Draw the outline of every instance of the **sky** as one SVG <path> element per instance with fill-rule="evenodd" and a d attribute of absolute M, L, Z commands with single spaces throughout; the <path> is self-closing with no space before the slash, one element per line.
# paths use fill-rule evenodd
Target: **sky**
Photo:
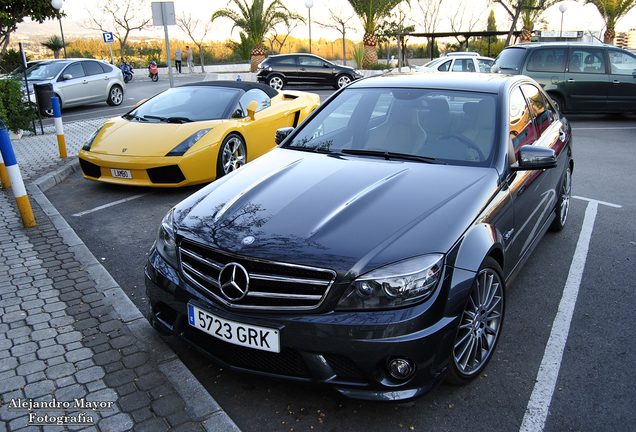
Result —
<path fill-rule="evenodd" d="M 603 28 L 603 22 L 596 8 L 591 3 L 584 6 L 582 2 L 564 1 L 568 8 L 563 16 L 559 10 L 559 4 L 549 8 L 543 16 L 549 30 L 559 30 L 563 19 L 563 30 L 587 30 L 598 31 Z M 97 4 L 99 0 L 64 0 L 63 12 L 68 16 L 61 18 L 65 36 L 68 40 L 80 36 L 102 38 L 99 31 L 83 29 L 80 24 L 88 19 L 88 9 L 98 16 Z M 312 39 L 324 38 L 330 40 L 342 37 L 339 31 L 319 27 L 316 22 L 329 23 L 329 8 L 345 17 L 352 16 L 353 12 L 347 1 L 338 0 L 313 0 L 314 5 L 311 10 L 311 25 Z M 436 31 L 451 31 L 449 17 L 462 1 L 469 2 L 468 11 L 483 11 L 481 18 L 485 24 L 473 28 L 478 31 L 484 28 L 490 9 L 495 9 L 498 30 L 507 30 L 510 24 L 507 14 L 500 5 L 489 6 L 486 0 L 443 0 L 442 20 Z M 192 14 L 196 18 L 207 21 L 216 9 L 228 7 L 226 0 L 174 0 L 175 11 L 177 16 Z M 59 22 L 47 20 L 44 24 L 40 25 L 28 19 L 20 25 L 14 41 L 33 33 L 57 34 L 59 30 Z M 231 33 L 232 22 L 228 19 L 221 18 L 212 23 L 212 32 L 208 39 L 219 41 L 224 41 L 230 38 L 238 40 L 239 36 L 238 28 Z M 617 24 L 617 31 L 625 31 L 636 27 L 636 7 Z M 356 30 L 347 30 L 347 38 L 359 42 L 363 35 L 359 19 L 354 16 L 348 23 Z M 307 18 L 307 10 L 304 0 L 283 0 L 284 4 L 291 10 Z M 155 27 L 150 31 L 132 33 L 133 37 L 158 38 L 164 39 L 163 27 Z M 409 15 L 413 17 L 416 31 L 423 31 L 421 23 L 423 15 L 416 5 Z M 169 38 L 188 40 L 188 36 L 179 30 L 178 26 L 168 26 Z M 296 37 L 309 38 L 307 24 L 301 24 L 291 34 Z M 148 12 L 148 17 L 151 17 L 151 0 L 132 0 L 145 2 Z M 417 0 L 411 0 L 414 5 Z M 114 2 L 123 0 L 110 0 Z"/>

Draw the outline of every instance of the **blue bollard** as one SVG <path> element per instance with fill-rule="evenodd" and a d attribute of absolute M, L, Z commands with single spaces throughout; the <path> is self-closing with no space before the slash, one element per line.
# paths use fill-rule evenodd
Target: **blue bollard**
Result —
<path fill-rule="evenodd" d="M 26 191 L 22 177 L 15 156 L 9 136 L 8 131 L 4 123 L 0 120 L 0 152 L 6 166 L 6 170 L 12 189 L 15 198 L 25 227 L 31 227 L 36 225 L 35 219 L 33 213 Z"/>

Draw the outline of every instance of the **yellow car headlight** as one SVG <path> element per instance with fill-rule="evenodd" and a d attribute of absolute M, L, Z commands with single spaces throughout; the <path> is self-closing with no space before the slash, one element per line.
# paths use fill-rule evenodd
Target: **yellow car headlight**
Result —
<path fill-rule="evenodd" d="M 200 130 L 193 134 L 182 142 L 169 152 L 166 156 L 181 156 L 185 154 L 189 149 L 208 132 L 212 129 L 210 128 Z"/>

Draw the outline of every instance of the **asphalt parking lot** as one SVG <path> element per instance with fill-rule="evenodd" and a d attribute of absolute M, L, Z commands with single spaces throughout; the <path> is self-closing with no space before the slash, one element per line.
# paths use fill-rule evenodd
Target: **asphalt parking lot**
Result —
<path fill-rule="evenodd" d="M 395 431 L 449 431 L 453 430 L 554 431 L 631 430 L 636 419 L 636 379 L 631 373 L 636 367 L 631 321 L 636 300 L 636 233 L 633 215 L 636 210 L 636 197 L 631 190 L 632 164 L 636 157 L 636 115 L 610 116 L 579 115 L 569 117 L 573 127 L 575 164 L 570 218 L 564 232 L 546 235 L 508 291 L 506 319 L 498 349 L 485 374 L 465 388 L 443 384 L 422 398 L 400 403 L 379 403 L 346 399 L 330 389 L 225 371 L 178 341 L 168 341 L 197 378 L 243 431 Z M 197 189 L 170 190 L 117 187 L 90 182 L 76 174 L 47 192 L 47 197 L 143 313 L 147 308 L 143 278 L 143 265 L 163 215 L 175 204 Z"/>

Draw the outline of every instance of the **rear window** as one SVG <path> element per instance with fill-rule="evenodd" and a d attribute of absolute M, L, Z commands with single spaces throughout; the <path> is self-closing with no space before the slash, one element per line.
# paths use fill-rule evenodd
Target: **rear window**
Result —
<path fill-rule="evenodd" d="M 503 73 L 510 74 L 519 73 L 524 55 L 526 54 L 526 50 L 522 48 L 507 48 L 502 51 L 496 59 L 491 72 L 498 73 Z"/>

